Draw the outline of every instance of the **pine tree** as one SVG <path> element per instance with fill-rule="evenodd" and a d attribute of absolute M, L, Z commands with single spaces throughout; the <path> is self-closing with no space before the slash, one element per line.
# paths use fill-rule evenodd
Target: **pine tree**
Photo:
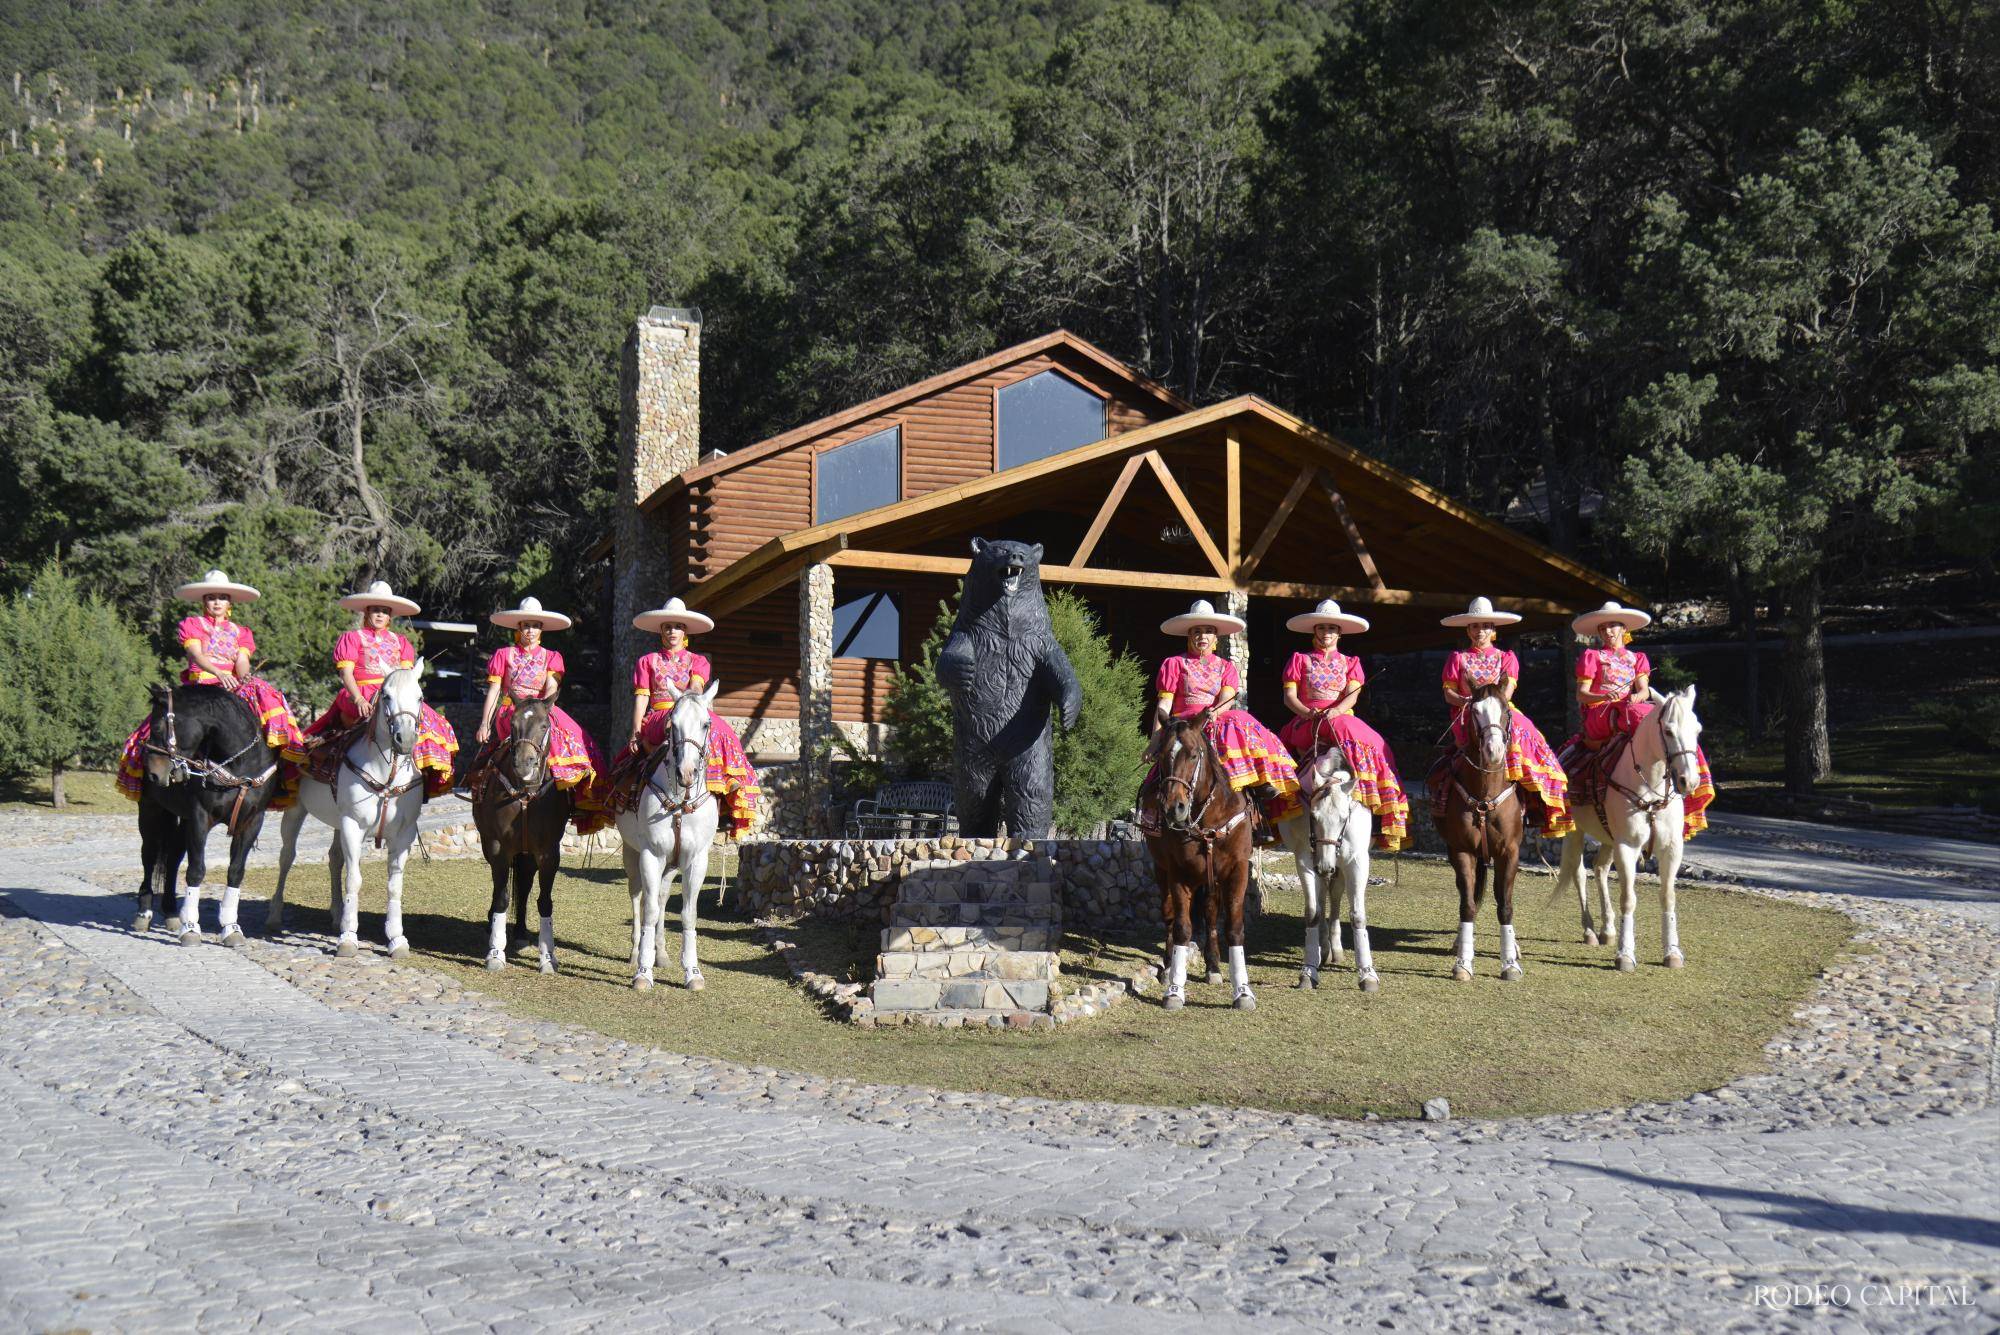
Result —
<path fill-rule="evenodd" d="M 27 588 L 0 605 L 0 655 L 9 665 L 9 689 L 0 696 L 0 767 L 10 771 L 45 770 L 50 774 L 53 806 L 65 806 L 64 770 L 75 764 L 98 765 L 112 762 L 145 710 L 150 661 L 142 640 L 98 596 L 83 597 L 76 580 L 53 561 L 41 569 Z"/>

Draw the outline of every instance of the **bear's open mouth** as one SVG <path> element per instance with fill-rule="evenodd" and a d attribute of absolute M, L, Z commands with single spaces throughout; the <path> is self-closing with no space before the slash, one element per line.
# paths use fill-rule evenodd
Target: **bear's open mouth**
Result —
<path fill-rule="evenodd" d="M 1018 591 L 1019 580 L 1023 570 L 1022 564 L 1015 562 L 1010 562 L 1002 567 L 1000 574 L 1002 586 L 1010 596 Z"/>

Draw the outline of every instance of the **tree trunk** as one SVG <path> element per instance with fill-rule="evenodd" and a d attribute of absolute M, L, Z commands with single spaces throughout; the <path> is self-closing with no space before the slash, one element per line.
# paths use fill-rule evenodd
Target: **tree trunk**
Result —
<path fill-rule="evenodd" d="M 66 805 L 65 776 L 65 766 L 63 761 L 55 761 L 51 768 L 51 784 L 52 806 L 57 809 L 63 809 Z"/>
<path fill-rule="evenodd" d="M 1832 771 L 1827 716 L 1827 696 L 1822 625 L 1822 578 L 1817 568 L 1792 587 L 1787 632 L 1787 714 L 1785 734 L 1785 780 L 1787 792 L 1809 795 L 1815 783 L 1827 777 Z"/>
<path fill-rule="evenodd" d="M 1764 740 L 1764 726 L 1761 706 L 1760 657 L 1757 640 L 1757 603 L 1749 588 L 1740 564 L 1732 564 L 1730 572 L 1730 592 L 1733 618 L 1737 624 L 1743 647 L 1743 695 L 1747 739 L 1753 744 Z"/>

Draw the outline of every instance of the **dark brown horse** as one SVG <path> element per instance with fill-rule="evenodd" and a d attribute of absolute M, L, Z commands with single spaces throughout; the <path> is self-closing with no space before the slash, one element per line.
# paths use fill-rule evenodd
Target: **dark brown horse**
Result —
<path fill-rule="evenodd" d="M 1234 1007 L 1245 1011 L 1256 1008 L 1245 961 L 1245 901 L 1252 850 L 1252 818 L 1246 799 L 1232 788 L 1205 730 L 1211 711 L 1190 718 L 1167 721 L 1158 728 L 1146 754 L 1153 767 L 1140 795 L 1141 824 L 1160 885 L 1167 936 L 1165 1009 L 1180 1010 L 1185 1004 L 1186 964 L 1198 921 L 1210 982 L 1220 981 L 1218 923 L 1229 953 Z"/>
<path fill-rule="evenodd" d="M 1507 751 L 1513 712 L 1497 683 L 1476 688 L 1466 708 L 1467 741 L 1434 780 L 1444 785 L 1442 812 L 1434 816 L 1457 880 L 1460 902 L 1459 927 L 1453 972 L 1455 981 L 1469 981 L 1473 976 L 1475 917 L 1485 894 L 1487 873 L 1491 869 L 1502 936 L 1502 979 L 1515 982 L 1523 973 L 1513 927 L 1514 890 L 1524 826 L 1523 798 L 1508 774 Z"/>
<path fill-rule="evenodd" d="M 539 942 L 540 972 L 555 973 L 552 886 L 560 864 L 561 841 L 574 806 L 573 795 L 556 784 L 548 762 L 553 733 L 550 699 L 536 699 L 522 703 L 514 713 L 508 738 L 498 743 L 472 794 L 475 821 L 493 877 L 487 969 L 504 970 L 508 945 L 507 916 L 509 879 L 511 874 L 519 933 L 527 936 L 526 910 L 530 879 L 539 874 Z"/>

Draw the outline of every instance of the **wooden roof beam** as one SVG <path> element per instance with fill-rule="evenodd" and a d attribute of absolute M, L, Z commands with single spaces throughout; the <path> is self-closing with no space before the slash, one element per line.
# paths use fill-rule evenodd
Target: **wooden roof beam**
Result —
<path fill-rule="evenodd" d="M 1231 579 L 1231 570 L 1173 475 L 1156 449 L 1149 449 L 1142 456 L 1158 478 L 1218 578 L 1225 580 Z"/>
<path fill-rule="evenodd" d="M 1079 567 L 1085 566 L 1118 507 L 1124 498 L 1143 461 L 1143 456 L 1135 455 L 1126 460 L 1123 468 L 1099 509 L 1090 527 L 1069 564 Z"/>
<path fill-rule="evenodd" d="M 1319 480 L 1334 509 L 1348 541 L 1371 587 L 1379 591 L 1386 587 L 1356 523 L 1330 472 L 1323 467 L 1317 470 Z"/>
<path fill-rule="evenodd" d="M 1314 477 L 1315 470 L 1310 465 L 1301 467 L 1281 503 L 1273 512 L 1252 548 L 1238 568 L 1238 578 L 1247 581 L 1261 563 L 1281 530 L 1297 506 Z"/>

